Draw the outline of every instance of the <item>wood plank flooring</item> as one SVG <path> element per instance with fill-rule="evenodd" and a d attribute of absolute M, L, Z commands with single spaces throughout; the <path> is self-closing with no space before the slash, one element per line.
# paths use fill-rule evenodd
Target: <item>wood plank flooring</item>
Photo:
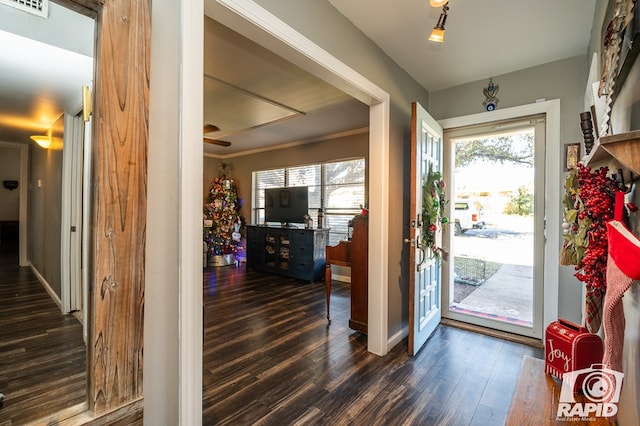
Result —
<path fill-rule="evenodd" d="M 203 425 L 444 425 L 497 425 L 505 423 L 522 359 L 526 355 L 541 358 L 540 349 L 443 325 L 438 328 L 423 350 L 413 359 L 406 355 L 406 341 L 398 345 L 386 356 L 379 357 L 366 352 L 366 336 L 349 329 L 349 286 L 335 281 L 332 296 L 332 324 L 327 327 L 323 283 L 310 283 L 247 270 L 244 266 L 207 269 L 204 274 L 203 291 L 205 306 L 203 373 Z M 23 424 L 85 401 L 86 383 L 86 359 L 80 324 L 72 317 L 60 315 L 59 310 L 29 269 L 16 267 L 18 254 L 0 246 L 0 390 L 6 398 L 0 412 L 0 426 Z"/>
<path fill-rule="evenodd" d="M 86 354 L 82 336 L 82 326 L 73 316 L 64 316 L 29 268 L 19 268 L 16 244 L 0 244 L 0 393 L 4 393 L 5 399 L 0 409 L 0 426 L 21 425 L 46 415 L 84 402 L 86 398 Z"/>
<path fill-rule="evenodd" d="M 203 425 L 348 425 L 499 425 L 505 423 L 523 357 L 527 355 L 540 358 L 542 353 L 540 349 L 444 325 L 440 325 L 423 350 L 414 358 L 407 357 L 406 342 L 398 345 L 386 356 L 379 357 L 366 352 L 366 336 L 348 329 L 349 286 L 335 281 L 332 296 L 332 323 L 328 328 L 325 317 L 324 285 L 258 273 L 243 267 L 210 268 L 204 276 L 205 325 L 203 388 Z"/>

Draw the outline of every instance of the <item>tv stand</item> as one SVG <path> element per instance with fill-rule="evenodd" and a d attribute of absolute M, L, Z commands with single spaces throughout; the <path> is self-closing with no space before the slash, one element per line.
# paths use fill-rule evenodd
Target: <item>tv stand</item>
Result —
<path fill-rule="evenodd" d="M 310 281 L 320 281 L 324 278 L 325 270 L 325 248 L 327 244 L 329 229 L 310 229 L 281 226 L 269 226 L 247 225 L 247 267 L 257 270 Z"/>

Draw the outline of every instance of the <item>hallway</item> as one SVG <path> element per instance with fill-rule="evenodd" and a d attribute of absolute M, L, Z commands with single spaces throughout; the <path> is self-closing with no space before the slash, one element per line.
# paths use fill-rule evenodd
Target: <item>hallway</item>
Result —
<path fill-rule="evenodd" d="M 44 415 L 86 402 L 86 354 L 81 325 L 74 317 L 61 315 L 60 310 L 28 267 L 18 267 L 17 241 L 4 241 L 0 247 L 0 391 L 6 397 L 0 409 L 0 426 L 20 425 L 39 419 Z"/>

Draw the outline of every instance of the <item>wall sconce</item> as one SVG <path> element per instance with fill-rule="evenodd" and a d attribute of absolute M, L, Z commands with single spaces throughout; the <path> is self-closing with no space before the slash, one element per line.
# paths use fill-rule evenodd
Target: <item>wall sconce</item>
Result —
<path fill-rule="evenodd" d="M 34 141 L 41 147 L 45 149 L 46 149 L 50 148 L 51 144 L 51 137 L 47 135 L 33 135 L 29 137 Z"/>
<path fill-rule="evenodd" d="M 448 3 L 449 0 L 430 0 L 429 2 L 432 7 L 437 7 L 437 8 L 441 7 L 447 3 Z"/>
<path fill-rule="evenodd" d="M 448 2 L 445 2 L 442 13 L 441 13 L 437 23 L 432 32 L 429 38 L 430 41 L 439 42 L 444 42 L 445 26 L 446 21 L 449 8 L 448 6 Z"/>
<path fill-rule="evenodd" d="M 17 188 L 18 186 L 18 181 L 16 180 L 4 180 L 3 182 L 3 186 L 7 189 L 11 191 Z"/>

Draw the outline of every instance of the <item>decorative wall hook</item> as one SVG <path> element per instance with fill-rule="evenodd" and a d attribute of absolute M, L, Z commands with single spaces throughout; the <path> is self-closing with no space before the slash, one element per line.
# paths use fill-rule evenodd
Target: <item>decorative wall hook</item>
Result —
<path fill-rule="evenodd" d="M 629 179 L 625 181 L 624 173 L 623 169 L 619 168 L 616 173 L 611 177 L 617 182 L 624 188 L 624 192 L 627 193 L 631 192 L 633 187 L 635 183 L 638 179 L 638 176 L 634 176 L 633 172 L 629 171 Z"/>

